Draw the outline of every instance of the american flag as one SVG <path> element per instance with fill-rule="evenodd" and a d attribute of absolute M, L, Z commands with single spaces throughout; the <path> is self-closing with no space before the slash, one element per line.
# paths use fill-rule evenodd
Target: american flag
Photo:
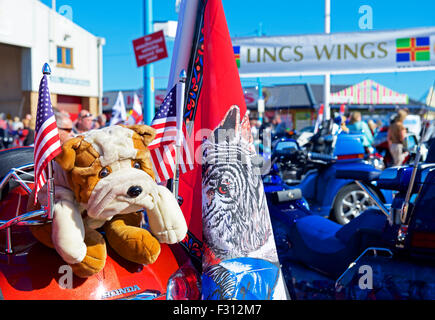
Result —
<path fill-rule="evenodd" d="M 36 185 L 34 202 L 36 203 L 38 193 L 47 181 L 48 174 L 47 169 L 48 163 L 56 157 L 61 151 L 61 147 L 58 130 L 54 114 L 52 108 L 50 96 L 48 88 L 47 79 L 46 75 L 44 74 L 41 80 L 39 90 L 39 97 L 37 109 L 36 124 L 35 133 L 34 154 L 35 183 Z"/>
<path fill-rule="evenodd" d="M 148 146 L 150 150 L 153 167 L 156 177 L 157 182 L 165 181 L 174 177 L 176 154 L 175 145 L 177 134 L 177 122 L 176 118 L 177 114 L 176 101 L 176 92 L 177 86 L 175 85 L 168 93 L 156 114 L 150 126 L 156 129 L 156 136 L 152 143 Z M 180 156 L 179 163 L 182 174 L 193 169 L 193 153 L 187 144 L 185 137 L 185 131 L 183 125 L 182 144 L 180 151 Z"/>

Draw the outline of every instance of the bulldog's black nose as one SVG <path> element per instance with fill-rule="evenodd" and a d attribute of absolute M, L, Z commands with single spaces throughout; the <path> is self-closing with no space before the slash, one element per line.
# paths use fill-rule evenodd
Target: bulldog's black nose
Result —
<path fill-rule="evenodd" d="M 134 198 L 140 195 L 142 191 L 142 188 L 139 186 L 133 186 L 128 189 L 127 194 L 129 197 Z"/>

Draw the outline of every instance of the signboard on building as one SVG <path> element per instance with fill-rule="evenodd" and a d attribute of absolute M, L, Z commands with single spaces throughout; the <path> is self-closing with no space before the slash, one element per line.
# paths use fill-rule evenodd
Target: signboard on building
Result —
<path fill-rule="evenodd" d="M 318 34 L 295 36 L 277 36 L 232 38 L 235 57 L 239 71 L 241 77 L 292 76 L 299 75 L 318 75 L 326 73 L 341 74 L 394 72 L 403 71 L 435 70 L 435 27 L 429 27 L 384 31 L 370 31 L 346 33 Z"/>
<path fill-rule="evenodd" d="M 137 39 L 133 40 L 133 44 L 137 65 L 139 67 L 143 66 L 150 63 L 166 58 L 168 56 L 164 34 L 163 30 L 161 30 L 156 32 Z"/>
<path fill-rule="evenodd" d="M 368 105 L 391 104 L 408 104 L 409 98 L 407 94 L 402 94 L 394 91 L 373 81 L 368 79 L 340 91 L 330 94 L 330 104 L 364 104 Z"/>

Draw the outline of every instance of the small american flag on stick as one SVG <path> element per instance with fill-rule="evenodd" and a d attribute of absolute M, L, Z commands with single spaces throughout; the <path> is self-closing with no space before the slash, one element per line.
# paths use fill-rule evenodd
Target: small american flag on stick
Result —
<path fill-rule="evenodd" d="M 37 194 L 47 181 L 48 174 L 47 169 L 48 163 L 56 157 L 61 151 L 61 147 L 59 135 L 54 114 L 52 108 L 49 90 L 48 89 L 48 82 L 46 74 L 50 74 L 49 67 L 46 63 L 43 70 L 44 75 L 41 80 L 39 90 L 39 96 L 37 109 L 35 133 L 34 154 L 35 187 L 35 197 L 34 201 L 36 204 L 37 198 Z"/>
<path fill-rule="evenodd" d="M 156 137 L 149 146 L 153 167 L 156 177 L 157 182 L 165 181 L 174 177 L 176 166 L 175 162 L 176 158 L 176 153 L 175 144 L 177 136 L 177 120 L 176 95 L 177 85 L 175 85 L 168 93 L 156 114 L 150 126 L 156 129 Z M 182 128 L 182 138 L 181 155 L 179 159 L 179 163 L 182 174 L 193 169 L 193 153 L 189 148 L 185 138 L 185 125 Z"/>

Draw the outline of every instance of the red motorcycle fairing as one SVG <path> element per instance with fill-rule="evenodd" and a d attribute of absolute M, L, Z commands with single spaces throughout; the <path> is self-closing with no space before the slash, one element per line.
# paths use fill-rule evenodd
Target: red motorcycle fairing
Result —
<path fill-rule="evenodd" d="M 71 270 L 54 249 L 48 248 L 36 241 L 27 227 L 12 227 L 13 254 L 5 254 L 6 230 L 0 230 L 0 299 L 15 300 L 85 300 L 118 299 L 140 295 L 142 299 L 159 299 L 164 298 L 169 277 L 178 269 L 179 265 L 169 245 L 161 244 L 161 252 L 156 262 L 150 265 L 142 265 L 130 262 L 117 255 L 111 248 L 107 246 L 108 253 L 105 267 L 101 272 L 87 279 L 82 279 L 72 275 Z M 0 204 L 0 220 L 10 219 L 19 214 L 26 212 L 28 195 L 19 187 L 11 191 Z"/>

